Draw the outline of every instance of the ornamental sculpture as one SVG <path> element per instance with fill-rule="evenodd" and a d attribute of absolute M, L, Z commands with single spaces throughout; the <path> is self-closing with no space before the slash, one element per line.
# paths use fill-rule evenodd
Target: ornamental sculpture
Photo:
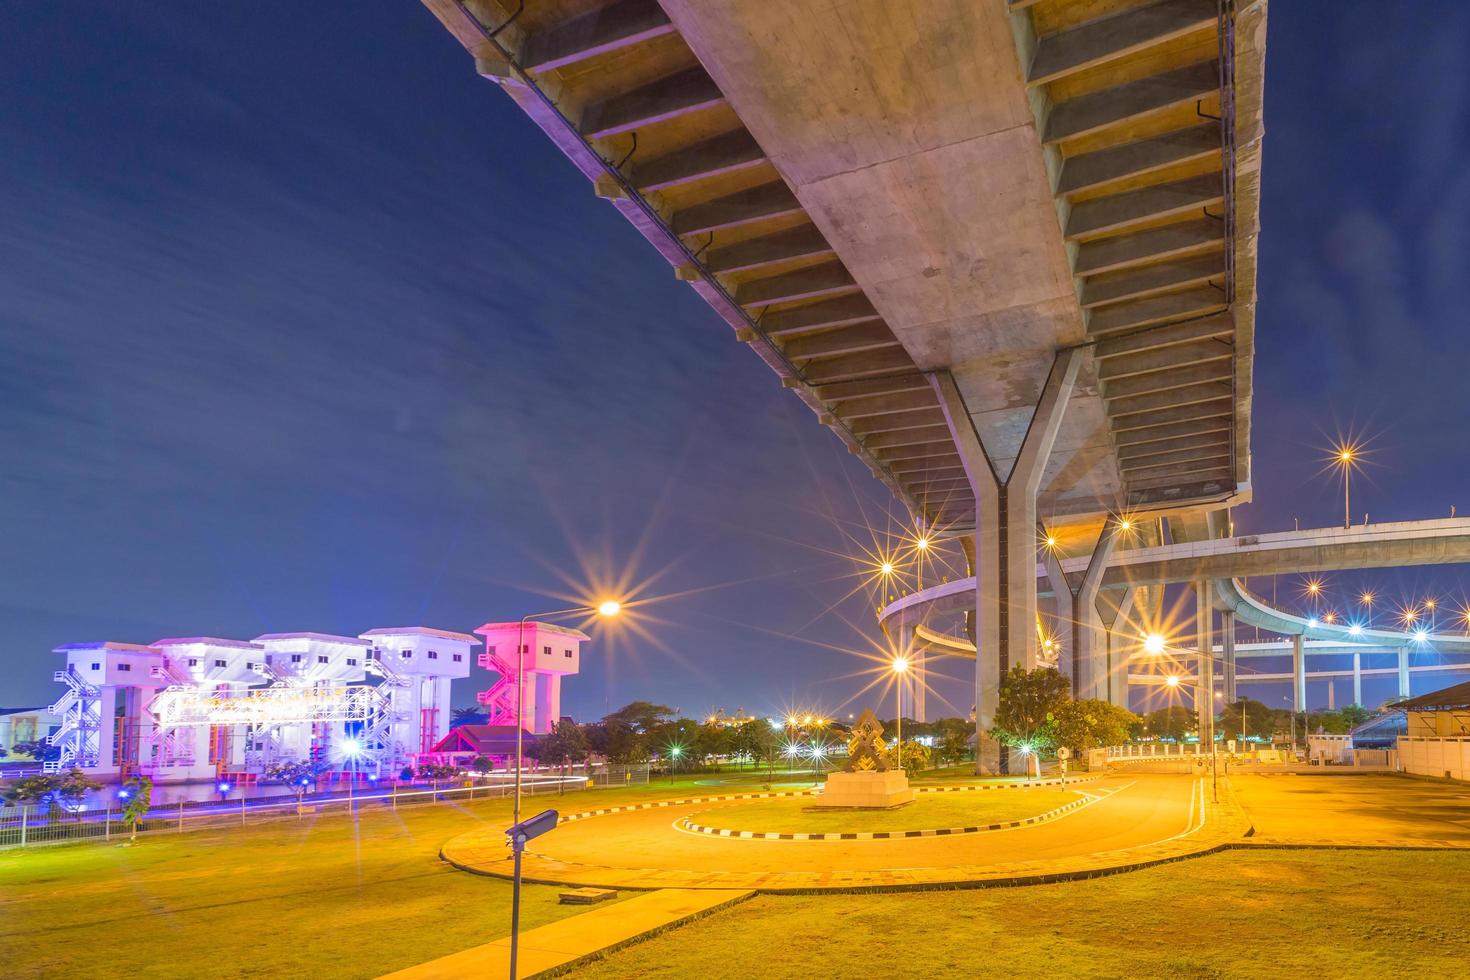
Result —
<path fill-rule="evenodd" d="M 887 771 L 888 767 L 885 753 L 884 732 L 871 709 L 865 709 L 854 726 L 848 745 L 848 761 L 844 771 L 851 772 Z"/>

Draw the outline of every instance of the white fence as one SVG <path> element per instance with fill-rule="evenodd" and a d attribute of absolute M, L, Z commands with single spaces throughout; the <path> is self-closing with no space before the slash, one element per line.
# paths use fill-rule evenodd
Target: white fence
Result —
<path fill-rule="evenodd" d="M 226 830 L 257 823 L 331 813 L 348 814 L 370 809 L 388 809 L 509 797 L 514 791 L 514 783 L 501 775 L 496 781 L 440 786 L 373 789 L 348 796 L 306 797 L 299 806 L 294 797 L 282 797 L 161 804 L 151 808 L 136 829 L 139 836 L 202 830 Z M 124 821 L 120 803 L 103 808 L 87 807 L 72 811 L 35 805 L 0 807 L 0 849 L 70 842 L 107 842 L 128 837 L 134 830 Z M 645 785 L 649 782 L 649 766 L 598 766 L 571 769 L 566 777 L 549 772 L 527 773 L 522 783 L 522 795 L 556 795 L 590 788 Z"/>
<path fill-rule="evenodd" d="M 1470 738 L 1428 737 L 1414 737 L 1402 736 L 1397 739 L 1399 764 L 1403 771 L 1416 774 L 1464 780 L 1470 779 Z"/>
<path fill-rule="evenodd" d="M 1149 761 L 1155 759 L 1176 761 L 1182 758 L 1192 758 L 1209 754 L 1207 748 L 1201 744 L 1171 743 L 1140 743 L 1110 747 L 1105 750 L 1108 761 L 1125 760 Z"/>

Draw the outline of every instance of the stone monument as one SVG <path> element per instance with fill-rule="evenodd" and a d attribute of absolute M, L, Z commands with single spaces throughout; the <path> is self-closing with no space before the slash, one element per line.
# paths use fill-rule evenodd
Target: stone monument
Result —
<path fill-rule="evenodd" d="M 830 774 L 818 804 L 820 808 L 890 809 L 905 805 L 913 800 L 914 794 L 902 769 L 889 769 L 884 749 L 883 729 L 870 709 L 865 709 L 854 727 L 848 747 L 848 762 L 843 771 Z"/>

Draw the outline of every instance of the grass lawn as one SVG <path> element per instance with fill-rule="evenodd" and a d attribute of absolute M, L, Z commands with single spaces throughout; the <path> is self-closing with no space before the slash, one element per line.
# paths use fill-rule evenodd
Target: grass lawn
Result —
<path fill-rule="evenodd" d="M 841 896 L 760 896 L 724 912 L 653 938 L 575 972 L 577 978 L 874 976 L 1285 977 L 1464 976 L 1470 957 L 1470 936 L 1463 928 L 1464 909 L 1470 900 L 1470 853 L 1387 851 L 1235 851 L 1128 874 L 1064 884 L 984 890 Z"/>
<path fill-rule="evenodd" d="M 918 795 L 913 803 L 893 811 L 812 811 L 821 798 L 774 799 L 722 805 L 693 816 L 694 823 L 716 828 L 760 832 L 791 833 L 824 833 L 917 830 L 975 826 L 1032 817 L 1081 798 L 1071 791 L 1039 788 L 1025 791 L 983 791 Z"/>
<path fill-rule="evenodd" d="M 448 838 L 484 822 L 501 828 L 510 824 L 509 800 L 364 811 L 355 823 L 339 813 L 262 823 L 239 829 L 144 837 L 134 846 L 80 844 L 0 851 L 0 975 L 6 978 L 127 973 L 151 977 L 301 976 L 369 977 L 492 940 L 509 933 L 510 885 L 499 880 L 457 872 L 438 860 L 438 849 Z M 566 812 L 706 791 L 683 778 L 675 783 L 527 798 L 523 809 L 531 814 L 552 806 Z M 556 904 L 558 888 L 529 886 L 523 890 L 522 927 L 533 927 L 586 909 Z"/>

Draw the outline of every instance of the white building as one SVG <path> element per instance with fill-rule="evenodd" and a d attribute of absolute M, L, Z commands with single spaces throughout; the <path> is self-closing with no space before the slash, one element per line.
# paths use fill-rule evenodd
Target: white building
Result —
<path fill-rule="evenodd" d="M 101 776 L 115 776 L 139 763 L 144 756 L 153 727 L 147 708 L 158 690 L 168 683 L 163 654 L 151 646 L 109 641 L 62 645 L 53 651 L 66 656 L 66 666 L 54 674 L 56 680 L 66 685 L 67 691 L 49 709 L 61 718 L 61 725 L 49 740 L 60 749 L 60 758 L 46 764 L 47 771 L 64 771 L 76 766 Z"/>
<path fill-rule="evenodd" d="M 452 710 L 451 685 L 453 680 L 469 677 L 471 650 L 479 641 L 471 635 L 421 626 L 374 629 L 360 635 L 372 645 L 368 653 L 369 668 L 383 678 L 382 685 L 387 688 L 390 707 L 389 739 L 397 757 L 428 752 L 449 730 Z"/>
<path fill-rule="evenodd" d="M 148 645 L 111 642 L 69 644 L 55 649 L 66 657 L 66 666 L 54 676 L 68 689 L 50 709 L 59 719 L 49 741 L 62 749 L 60 759 L 46 765 L 51 772 L 77 767 L 99 777 L 117 779 L 140 773 L 158 781 L 249 780 L 277 761 L 306 761 L 361 776 L 399 769 L 430 748 L 449 732 L 452 680 L 468 678 L 475 636 L 425 627 L 376 629 L 356 637 L 307 632 L 265 634 L 251 641 L 209 637 L 164 638 Z"/>

